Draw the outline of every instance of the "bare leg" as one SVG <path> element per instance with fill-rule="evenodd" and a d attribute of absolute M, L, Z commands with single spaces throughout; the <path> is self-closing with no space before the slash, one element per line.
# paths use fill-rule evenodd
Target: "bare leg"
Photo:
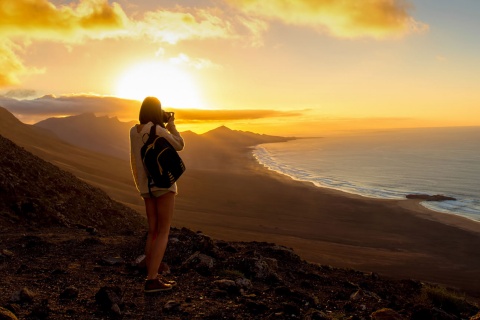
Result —
<path fill-rule="evenodd" d="M 157 276 L 158 270 L 166 249 L 175 203 L 175 193 L 171 192 L 157 198 L 146 198 L 145 201 L 149 228 L 146 246 L 146 259 L 148 274 L 146 279 L 155 279 Z"/>

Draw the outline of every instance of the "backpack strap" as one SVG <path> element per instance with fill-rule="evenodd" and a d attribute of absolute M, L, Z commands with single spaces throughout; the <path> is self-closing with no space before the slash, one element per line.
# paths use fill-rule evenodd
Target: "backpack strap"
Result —
<path fill-rule="evenodd" d="M 149 136 L 145 144 L 150 144 L 154 142 L 156 135 L 156 124 L 153 124 L 151 127 L 150 131 Z M 149 174 L 148 176 L 148 189 L 150 197 L 153 198 L 153 194 L 151 190 L 151 187 L 153 183 L 153 180 Z"/>
<path fill-rule="evenodd" d="M 153 124 L 151 127 L 150 131 L 149 136 L 145 144 L 149 144 L 153 143 L 154 140 L 156 135 L 156 126 L 158 125 Z"/>

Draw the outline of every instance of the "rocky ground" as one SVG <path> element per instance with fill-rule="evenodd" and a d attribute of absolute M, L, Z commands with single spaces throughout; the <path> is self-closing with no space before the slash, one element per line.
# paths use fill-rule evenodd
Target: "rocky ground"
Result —
<path fill-rule="evenodd" d="M 206 235 L 185 229 L 172 229 L 165 261 L 169 270 L 164 273 L 179 284 L 171 291 L 154 294 L 143 294 L 145 272 L 135 261 L 142 252 L 144 231 L 128 235 L 107 235 L 81 229 L 52 228 L 48 229 L 32 229 L 17 233 L 2 234 L 0 238 L 0 255 L 1 282 L 0 305 L 5 313 L 9 311 L 20 319 L 255 319 L 480 319 L 479 308 L 474 299 L 444 288 L 412 280 L 392 280 L 379 275 L 310 264 L 302 260 L 290 249 L 269 243 L 243 242 L 230 243 L 212 239 Z M 0 319 L 15 319 L 3 315 Z"/>
<path fill-rule="evenodd" d="M 268 243 L 250 242 L 228 242 L 213 239 L 204 234 L 186 229 L 172 229 L 165 258 L 164 273 L 179 283 L 172 291 L 155 294 L 143 294 L 145 271 L 136 260 L 143 252 L 145 237 L 145 220 L 132 210 L 112 200 L 103 192 L 31 154 L 0 136 L 0 251 L 0 320 L 9 319 L 423 319 L 480 319 L 478 300 L 445 288 L 412 280 L 393 280 L 380 275 L 311 264 L 300 259 L 291 249 Z"/>

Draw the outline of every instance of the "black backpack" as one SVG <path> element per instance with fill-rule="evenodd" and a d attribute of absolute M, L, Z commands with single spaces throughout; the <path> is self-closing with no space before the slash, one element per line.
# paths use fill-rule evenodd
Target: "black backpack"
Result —
<path fill-rule="evenodd" d="M 152 196 L 151 188 L 155 186 L 161 188 L 168 188 L 172 186 L 178 178 L 182 175 L 186 168 L 182 160 L 174 148 L 164 137 L 160 137 L 156 135 L 156 125 L 152 125 L 151 129 L 147 140 L 141 149 L 141 156 L 148 179 L 149 194 Z"/>

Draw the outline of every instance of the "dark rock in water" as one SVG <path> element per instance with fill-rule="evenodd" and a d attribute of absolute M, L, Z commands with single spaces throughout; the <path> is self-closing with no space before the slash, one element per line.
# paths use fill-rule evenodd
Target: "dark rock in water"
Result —
<path fill-rule="evenodd" d="M 458 199 L 451 197 L 443 195 L 439 195 L 417 194 L 410 194 L 405 197 L 408 199 L 418 199 L 428 201 L 441 201 L 452 200 L 454 201 Z"/>

